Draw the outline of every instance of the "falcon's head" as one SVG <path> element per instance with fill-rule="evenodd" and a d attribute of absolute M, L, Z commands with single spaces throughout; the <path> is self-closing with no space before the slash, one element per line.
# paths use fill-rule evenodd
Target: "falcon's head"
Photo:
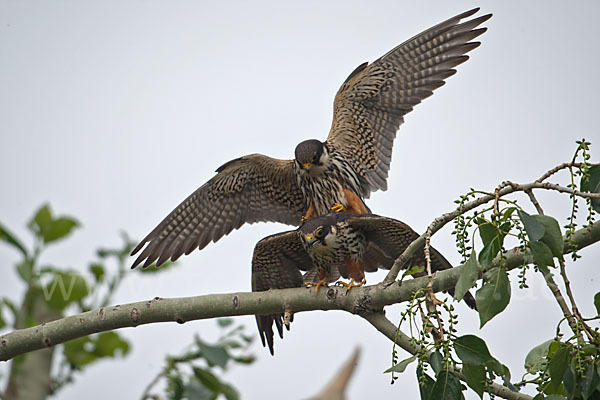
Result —
<path fill-rule="evenodd" d="M 338 237 L 339 228 L 334 214 L 329 214 L 329 215 L 313 218 L 308 220 L 301 226 L 300 231 L 302 239 L 309 253 L 314 252 L 329 252 L 336 249 L 340 245 L 340 241 Z"/>
<path fill-rule="evenodd" d="M 322 142 L 314 139 L 304 141 L 297 145 L 295 152 L 295 161 L 299 171 L 303 171 L 311 176 L 315 176 L 320 175 L 323 170 L 328 167 L 329 156 L 326 148 Z"/>

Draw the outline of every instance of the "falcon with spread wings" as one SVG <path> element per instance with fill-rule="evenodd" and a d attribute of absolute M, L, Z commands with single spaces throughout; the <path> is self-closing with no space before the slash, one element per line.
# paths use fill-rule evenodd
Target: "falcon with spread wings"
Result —
<path fill-rule="evenodd" d="M 364 283 L 365 272 L 373 272 L 379 269 L 390 269 L 396 260 L 419 235 L 406 224 L 395 219 L 369 214 L 354 215 L 345 213 L 332 213 L 307 220 L 299 229 L 269 236 L 259 241 L 255 247 L 252 263 L 252 291 L 301 287 L 309 281 L 319 280 L 319 285 L 325 285 L 342 277 L 355 282 Z M 273 355 L 273 322 L 282 338 L 283 333 L 284 319 L 284 314 L 256 315 L 257 324 L 263 345 L 268 347 Z M 433 272 L 452 268 L 451 264 L 434 248 L 430 247 L 431 268 Z M 426 266 L 424 248 L 413 254 L 403 267 Z M 475 299 L 467 292 L 463 299 L 470 308 L 476 309 Z M 419 272 L 412 275 L 423 276 L 426 272 Z M 357 286 L 350 283 L 343 286 Z"/>
<path fill-rule="evenodd" d="M 373 63 L 363 63 L 350 74 L 335 95 L 333 121 L 327 140 L 323 142 L 313 139 L 297 144 L 294 160 L 281 160 L 258 154 L 248 155 L 229 161 L 216 170 L 217 174 L 193 193 L 178 206 L 134 248 L 132 256 L 144 249 L 133 264 L 132 268 L 141 263 L 146 267 L 155 262 L 160 265 L 169 259 L 173 261 L 197 248 L 202 249 L 211 241 L 215 241 L 246 223 L 272 221 L 298 226 L 302 220 L 327 213 L 331 210 L 353 213 L 365 213 L 369 211 L 364 202 L 373 190 L 386 190 L 394 139 L 406 113 L 444 84 L 446 79 L 456 73 L 455 67 L 469 59 L 466 54 L 481 44 L 472 40 L 485 32 L 486 28 L 479 26 L 490 18 L 490 14 L 460 22 L 476 13 L 477 8 L 451 18 L 419 34 L 391 50 Z"/>

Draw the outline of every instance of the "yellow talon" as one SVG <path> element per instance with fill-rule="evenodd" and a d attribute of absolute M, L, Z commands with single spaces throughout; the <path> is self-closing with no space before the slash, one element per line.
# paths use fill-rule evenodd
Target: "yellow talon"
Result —
<path fill-rule="evenodd" d="M 361 282 L 357 283 L 356 284 L 354 280 L 352 280 L 348 283 L 341 281 L 336 282 L 336 285 L 342 286 L 347 288 L 347 292 L 348 291 L 353 287 L 359 287 L 363 286 L 366 282 L 366 279 L 363 279 Z"/>
<path fill-rule="evenodd" d="M 345 208 L 342 204 L 336 203 L 331 207 L 331 209 L 332 211 L 337 212 L 341 212 L 345 210 Z"/>
<path fill-rule="evenodd" d="M 318 294 L 318 291 L 321 286 L 329 287 L 328 286 L 328 281 L 324 280 L 322 280 L 318 282 L 314 282 L 308 281 L 309 282 L 304 282 L 305 285 L 310 286 L 315 286 L 315 294 Z"/>

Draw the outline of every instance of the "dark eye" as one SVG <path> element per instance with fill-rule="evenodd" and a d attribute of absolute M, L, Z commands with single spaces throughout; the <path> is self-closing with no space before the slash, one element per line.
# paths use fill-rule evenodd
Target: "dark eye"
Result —
<path fill-rule="evenodd" d="M 315 232 L 315 236 L 318 238 L 322 238 L 324 233 L 324 231 L 322 227 L 318 227 L 320 228 L 317 228 Z"/>
<path fill-rule="evenodd" d="M 314 155 L 313 155 L 312 159 L 312 163 L 316 163 L 318 160 L 318 158 L 316 154 Z"/>

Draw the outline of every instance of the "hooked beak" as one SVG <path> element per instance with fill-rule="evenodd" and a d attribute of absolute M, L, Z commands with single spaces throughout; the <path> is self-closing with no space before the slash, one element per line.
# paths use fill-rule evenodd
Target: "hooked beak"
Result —
<path fill-rule="evenodd" d="M 304 240 L 308 247 L 311 248 L 317 241 L 317 240 L 314 236 L 310 235 L 304 235 Z"/>
<path fill-rule="evenodd" d="M 311 163 L 303 163 L 302 165 L 303 169 L 307 171 L 308 173 L 313 165 L 312 163 Z"/>

